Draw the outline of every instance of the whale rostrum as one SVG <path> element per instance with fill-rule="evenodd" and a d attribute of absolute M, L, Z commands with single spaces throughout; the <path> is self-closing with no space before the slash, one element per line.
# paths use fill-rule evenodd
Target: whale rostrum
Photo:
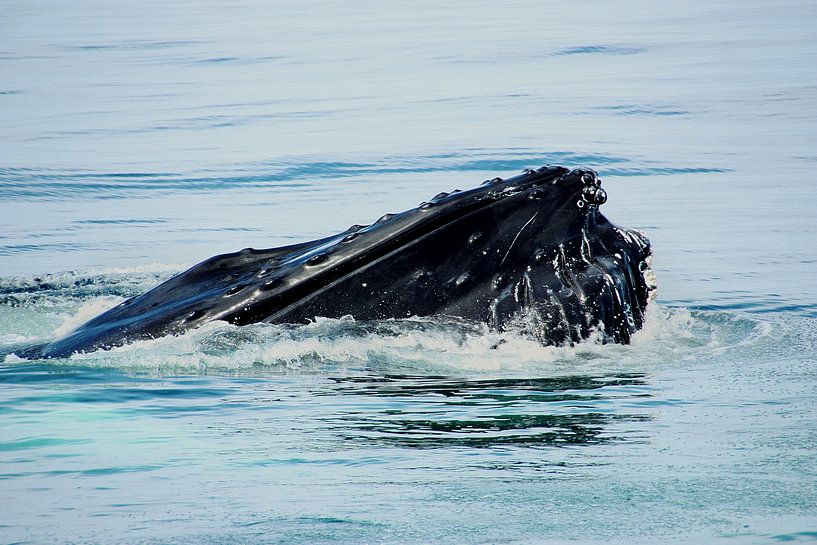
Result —
<path fill-rule="evenodd" d="M 579 342 L 595 332 L 606 342 L 626 343 L 641 326 L 651 293 L 650 242 L 641 232 L 615 226 L 598 209 L 608 199 L 597 174 L 593 170 L 545 166 L 508 179 L 494 178 L 473 189 L 440 194 L 403 213 L 385 215 L 370 225 L 354 225 L 337 235 L 289 246 L 258 250 L 250 248 L 209 259 L 88 321 L 70 334 L 30 352 L 37 357 L 64 357 L 73 353 L 113 347 L 136 340 L 178 334 L 209 321 L 222 320 L 238 325 L 260 322 L 304 323 L 319 317 L 337 318 L 350 315 L 359 320 L 436 316 L 448 316 L 483 322 L 500 331 L 524 323 L 523 330 L 544 344 L 557 345 Z"/>

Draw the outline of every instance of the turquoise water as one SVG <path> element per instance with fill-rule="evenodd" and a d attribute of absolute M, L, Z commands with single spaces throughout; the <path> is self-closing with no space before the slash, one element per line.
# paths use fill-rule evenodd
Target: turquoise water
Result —
<path fill-rule="evenodd" d="M 300 6 L 259 2 L 0 2 L 0 543 L 695 543 L 817 542 L 817 302 L 815 220 L 817 148 L 817 8 L 812 2 L 657 2 L 349 3 L 329 1 Z M 597 168 L 611 199 L 602 209 L 616 223 L 646 231 L 653 243 L 660 295 L 632 346 L 540 347 L 519 336 L 494 333 L 443 322 L 413 320 L 377 323 L 322 319 L 303 327 L 210 324 L 189 334 L 61 360 L 25 362 L 11 353 L 21 344 L 48 340 L 205 257 L 250 246 L 267 247 L 318 237 L 407 208 L 435 194 L 546 163 Z"/>

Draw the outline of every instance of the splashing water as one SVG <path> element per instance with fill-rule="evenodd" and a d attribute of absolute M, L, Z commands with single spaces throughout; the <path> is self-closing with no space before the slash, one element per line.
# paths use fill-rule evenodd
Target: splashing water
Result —
<path fill-rule="evenodd" d="M 278 325 L 261 323 L 240 327 L 217 321 L 178 336 L 169 336 L 79 355 L 51 363 L 161 372 L 189 372 L 298 369 L 314 371 L 365 368 L 378 361 L 389 362 L 388 373 L 401 369 L 416 372 L 445 372 L 559 373 L 561 369 L 626 368 L 646 359 L 657 366 L 662 362 L 705 357 L 741 344 L 755 344 L 771 333 L 772 325 L 762 320 L 719 313 L 662 307 L 654 303 L 649 306 L 645 325 L 634 337 L 630 346 L 603 344 L 601 334 L 575 346 L 542 346 L 524 332 L 524 322 L 506 332 L 491 331 L 483 324 L 451 319 L 417 318 L 358 323 L 352 316 L 340 319 L 319 318 L 307 325 Z M 20 321 L 2 321 L 7 331 L 0 330 L 0 351 L 6 353 L 6 363 L 25 362 L 13 353 L 21 343 L 43 342 L 65 335 L 89 319 L 122 302 L 125 295 L 137 293 L 170 273 L 165 267 L 103 271 L 90 276 L 73 273 L 42 278 L 15 278 L 0 287 L 6 293 L 5 310 L 16 315 L 26 313 L 30 334 L 20 334 Z"/>

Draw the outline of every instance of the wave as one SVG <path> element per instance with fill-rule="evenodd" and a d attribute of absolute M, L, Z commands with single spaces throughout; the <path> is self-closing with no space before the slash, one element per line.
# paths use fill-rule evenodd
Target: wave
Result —
<path fill-rule="evenodd" d="M 238 327 L 222 322 L 213 322 L 179 336 L 170 336 L 48 362 L 49 365 L 104 367 L 157 372 L 326 372 L 361 369 L 386 373 L 498 373 L 509 376 L 543 372 L 551 376 L 565 373 L 607 371 L 623 372 L 670 364 L 681 359 L 702 359 L 757 346 L 781 337 L 784 331 L 815 331 L 814 319 L 786 316 L 751 315 L 737 311 L 712 311 L 663 306 L 655 303 L 649 307 L 646 323 L 628 346 L 603 344 L 599 336 L 574 346 L 545 347 L 521 333 L 522 329 L 499 332 L 489 330 L 485 325 L 451 319 L 425 318 L 362 322 L 350 317 L 338 319 L 319 319 L 304 325 L 256 324 Z M 24 345 L 45 342 L 65 334 L 88 319 L 145 290 L 178 270 L 175 266 L 155 265 L 82 274 L 73 271 L 38 277 L 22 277 L 0 280 L 0 355 L 8 365 L 25 361 L 13 354 Z"/>
<path fill-rule="evenodd" d="M 646 160 L 597 153 L 556 150 L 546 151 L 525 148 L 497 149 L 471 148 L 459 153 L 395 156 L 389 156 L 363 160 L 316 160 L 312 157 L 295 157 L 186 172 L 124 172 L 86 171 L 74 169 L 0 167 L 0 200 L 74 200 L 117 199 L 138 196 L 152 196 L 183 191 L 206 192 L 240 188 L 274 188 L 292 190 L 306 190 L 336 180 L 348 183 L 349 179 L 367 180 L 373 176 L 451 172 L 471 172 L 476 173 L 517 172 L 530 167 L 545 164 L 561 164 L 567 166 L 595 165 L 603 176 L 633 177 L 723 173 L 730 170 L 716 166 L 669 165 Z M 201 121 L 188 119 L 182 126 Z"/>

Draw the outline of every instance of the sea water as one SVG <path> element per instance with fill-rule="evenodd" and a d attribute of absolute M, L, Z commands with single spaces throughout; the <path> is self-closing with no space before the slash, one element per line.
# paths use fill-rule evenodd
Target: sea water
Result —
<path fill-rule="evenodd" d="M 451 543 L 768 543 L 817 541 L 817 214 L 817 70 L 817 4 L 803 0 L 772 2 L 336 2 L 0 1 L 0 543 Z M 645 326 L 629 346 L 543 347 L 517 335 L 420 318 L 376 323 L 319 319 L 305 326 L 209 324 L 186 334 L 53 361 L 23 361 L 14 347 L 49 340 L 206 257 L 250 246 L 262 248 L 316 238 L 414 206 L 433 195 L 547 163 L 597 168 L 611 199 L 601 210 L 616 223 L 645 231 L 653 242 L 659 293 Z"/>

